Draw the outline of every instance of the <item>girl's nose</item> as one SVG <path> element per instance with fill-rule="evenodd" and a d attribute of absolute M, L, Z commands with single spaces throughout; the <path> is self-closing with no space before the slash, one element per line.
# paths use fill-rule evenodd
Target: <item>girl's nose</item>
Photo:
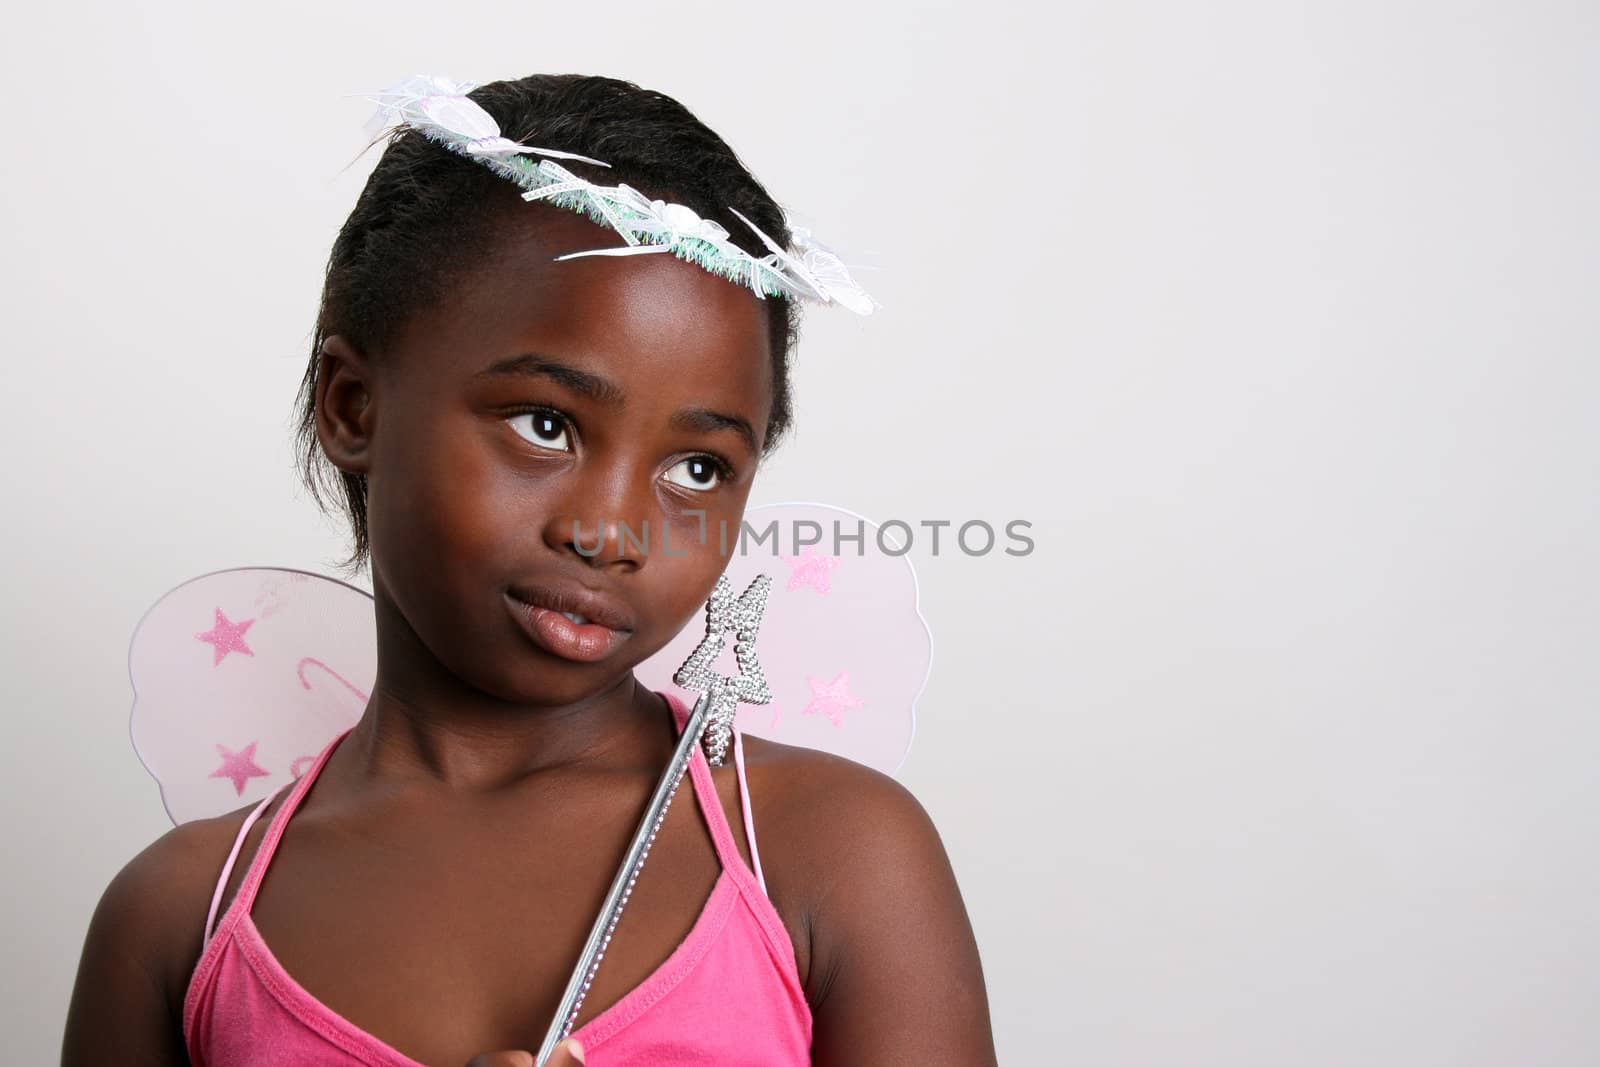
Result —
<path fill-rule="evenodd" d="M 593 472 L 591 477 L 574 477 L 550 512 L 544 532 L 545 543 L 556 552 L 571 553 L 595 567 L 617 567 L 635 570 L 644 565 L 660 532 L 647 476 L 619 464 L 610 470 Z"/>

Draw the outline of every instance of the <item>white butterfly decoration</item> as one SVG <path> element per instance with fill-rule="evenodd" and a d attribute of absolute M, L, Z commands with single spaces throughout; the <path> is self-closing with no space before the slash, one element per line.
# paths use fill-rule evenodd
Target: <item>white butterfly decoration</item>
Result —
<path fill-rule="evenodd" d="M 611 247 L 572 253 L 557 257 L 561 260 L 594 255 L 626 255 L 672 251 L 672 244 L 692 238 L 707 242 L 726 255 L 744 254 L 728 241 L 729 231 L 714 220 L 706 219 L 687 206 L 658 199 L 652 200 L 625 184 L 610 188 L 591 187 L 614 207 L 628 208 L 640 217 L 619 223 L 623 235 L 630 243 L 624 248 Z M 663 243 L 639 243 L 637 235 L 641 233 L 668 237 Z M 547 197 L 549 193 L 542 189 L 524 193 L 524 199 L 533 200 Z"/>
<path fill-rule="evenodd" d="M 411 75 L 390 88 L 367 96 L 380 107 L 368 124 L 368 131 L 374 136 L 386 126 L 398 122 L 453 143 L 470 155 L 499 159 L 520 154 L 531 154 L 579 161 L 607 168 L 607 163 L 575 153 L 520 144 L 504 137 L 493 117 L 467 95 L 478 83 L 455 82 L 440 75 Z"/>
<path fill-rule="evenodd" d="M 841 259 L 829 249 L 815 240 L 805 227 L 792 227 L 792 244 L 802 254 L 797 258 L 785 250 L 735 208 L 728 209 L 756 234 L 770 254 L 764 261 L 783 266 L 789 274 L 803 282 L 824 302 L 837 302 L 859 314 L 866 315 L 871 313 L 877 303 L 854 281 Z"/>

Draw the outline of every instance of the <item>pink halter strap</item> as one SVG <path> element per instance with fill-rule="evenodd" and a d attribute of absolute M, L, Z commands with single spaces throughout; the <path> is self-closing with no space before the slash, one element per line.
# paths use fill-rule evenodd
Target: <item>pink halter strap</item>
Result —
<path fill-rule="evenodd" d="M 292 783 L 283 783 L 262 799 L 243 822 L 224 865 L 219 879 L 214 890 L 205 924 L 202 943 L 202 952 L 211 939 L 214 925 L 225 888 L 250 829 L 266 808 L 282 791 Z"/>
<path fill-rule="evenodd" d="M 767 890 L 757 848 L 749 791 L 747 782 L 741 732 L 735 727 L 733 732 L 734 740 L 733 744 L 734 760 L 738 782 L 742 817 L 751 859 L 752 867 L 763 893 L 767 894 Z"/>

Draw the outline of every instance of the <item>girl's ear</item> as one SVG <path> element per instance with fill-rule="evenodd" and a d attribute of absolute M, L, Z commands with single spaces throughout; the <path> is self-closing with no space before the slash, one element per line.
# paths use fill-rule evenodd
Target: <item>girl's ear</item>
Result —
<path fill-rule="evenodd" d="M 320 346 L 315 399 L 316 430 L 324 452 L 337 468 L 351 473 L 364 474 L 369 473 L 371 444 L 376 418 L 374 381 L 366 355 L 342 335 L 329 335 Z"/>

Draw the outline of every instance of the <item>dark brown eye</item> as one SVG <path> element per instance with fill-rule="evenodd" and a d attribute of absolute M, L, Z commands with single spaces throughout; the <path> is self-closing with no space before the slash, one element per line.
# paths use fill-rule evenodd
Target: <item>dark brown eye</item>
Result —
<path fill-rule="evenodd" d="M 565 420 L 557 414 L 546 411 L 531 411 L 514 415 L 509 420 L 514 430 L 525 439 L 542 447 L 570 452 L 570 441 Z"/>
<path fill-rule="evenodd" d="M 686 488 L 698 490 L 708 490 L 720 484 L 722 474 L 716 461 L 706 456 L 694 456 L 681 461 L 668 471 L 665 476 L 668 481 Z"/>

